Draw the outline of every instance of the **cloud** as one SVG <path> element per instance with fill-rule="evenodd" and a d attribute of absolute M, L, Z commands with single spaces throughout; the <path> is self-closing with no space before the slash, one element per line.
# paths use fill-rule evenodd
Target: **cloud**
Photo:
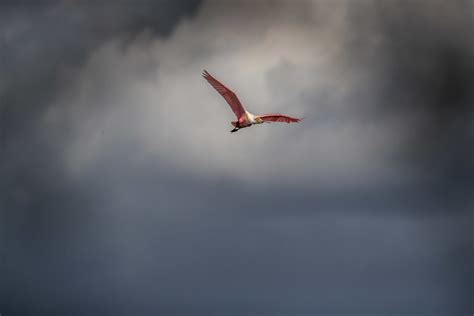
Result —
<path fill-rule="evenodd" d="M 6 302 L 2 309 L 7 315 L 32 313 L 37 310 L 97 314 L 146 313 L 195 314 L 219 311 L 236 314 L 261 313 L 439 313 L 449 315 L 469 311 L 472 268 L 469 264 L 472 167 L 472 45 L 470 39 L 471 1 L 450 2 L 330 1 L 297 2 L 204 1 L 127 4 L 76 5 L 69 2 L 47 3 L 34 8 L 11 6 L 1 21 L 6 29 L 9 64 L 2 65 L 2 92 L 3 138 L 0 174 L 0 247 L 2 278 L 0 291 Z M 302 124 L 255 126 L 230 135 L 232 113 L 223 100 L 199 75 L 205 68 L 238 93 L 242 102 L 254 113 L 277 112 L 306 117 Z"/>
<path fill-rule="evenodd" d="M 76 135 L 64 153 L 69 170 L 80 175 L 89 167 L 103 163 L 99 156 L 118 149 L 122 155 L 125 142 L 129 139 L 136 151 L 160 161 L 161 167 L 187 170 L 190 175 L 211 179 L 217 175 L 229 177 L 245 184 L 265 186 L 286 182 L 290 185 L 360 186 L 409 181 L 411 172 L 389 156 L 398 151 L 408 135 L 398 125 L 417 123 L 405 117 L 386 118 L 377 121 L 368 115 L 375 109 L 369 96 L 360 95 L 362 90 L 369 88 L 361 83 L 361 77 L 370 83 L 373 78 L 369 70 L 362 70 L 354 76 L 352 66 L 347 64 L 350 32 L 352 24 L 345 19 L 350 6 L 346 3 L 323 6 L 308 2 L 296 7 L 264 5 L 253 7 L 245 5 L 229 4 L 232 15 L 222 14 L 221 4 L 204 3 L 196 16 L 181 23 L 167 39 L 156 39 L 145 33 L 126 45 L 122 37 L 105 43 L 90 56 L 78 79 L 45 115 L 44 125 L 62 121 L 66 117 L 70 119 Z M 231 113 L 223 101 L 199 76 L 204 67 L 235 90 L 250 110 L 256 112 L 280 112 L 307 117 L 303 124 L 296 126 L 261 126 L 243 131 L 237 136 L 228 134 Z M 236 26 L 248 12 L 250 20 L 236 33 Z M 252 14 L 263 17 L 251 19 Z M 103 129 L 108 136 L 100 135 Z"/>

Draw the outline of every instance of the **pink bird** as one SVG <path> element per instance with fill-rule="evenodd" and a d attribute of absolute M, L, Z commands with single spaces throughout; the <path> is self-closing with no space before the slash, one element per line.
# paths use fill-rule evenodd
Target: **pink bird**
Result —
<path fill-rule="evenodd" d="M 299 118 L 295 118 L 277 113 L 273 114 L 255 115 L 247 111 L 243 106 L 239 100 L 236 94 L 216 79 L 205 70 L 202 75 L 219 94 L 221 94 L 230 106 L 237 118 L 237 121 L 232 121 L 231 123 L 234 127 L 231 133 L 235 132 L 242 128 L 249 127 L 255 124 L 260 124 L 266 122 L 268 123 L 273 122 L 281 122 L 290 123 L 299 122 L 302 120 Z"/>

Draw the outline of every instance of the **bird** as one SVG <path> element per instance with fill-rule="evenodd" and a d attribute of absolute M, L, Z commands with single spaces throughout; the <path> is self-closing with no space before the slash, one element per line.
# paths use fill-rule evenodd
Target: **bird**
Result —
<path fill-rule="evenodd" d="M 295 118 L 277 113 L 258 115 L 253 114 L 246 110 L 235 93 L 215 78 L 208 72 L 204 69 L 202 75 L 208 82 L 226 101 L 238 119 L 230 123 L 235 127 L 229 132 L 233 133 L 243 128 L 249 127 L 257 124 L 274 122 L 295 123 L 300 122 L 303 118 Z"/>

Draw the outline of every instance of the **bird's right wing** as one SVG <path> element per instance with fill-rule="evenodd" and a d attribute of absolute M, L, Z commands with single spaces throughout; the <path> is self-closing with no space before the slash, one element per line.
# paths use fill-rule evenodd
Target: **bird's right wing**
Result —
<path fill-rule="evenodd" d="M 245 110 L 235 93 L 228 88 L 216 79 L 205 70 L 202 74 L 205 79 L 211 84 L 218 93 L 222 95 L 227 102 L 238 119 L 245 113 Z"/>
<path fill-rule="evenodd" d="M 267 114 L 258 116 L 256 117 L 266 122 L 276 122 L 293 123 L 297 123 L 301 121 L 303 119 L 299 118 L 296 118 L 276 113 L 274 114 Z"/>

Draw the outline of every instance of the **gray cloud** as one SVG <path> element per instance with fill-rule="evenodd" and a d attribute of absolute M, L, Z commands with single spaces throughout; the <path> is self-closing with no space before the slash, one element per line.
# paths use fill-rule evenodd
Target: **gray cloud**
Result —
<path fill-rule="evenodd" d="M 472 102 L 472 1 L 441 2 L 345 1 L 284 2 L 208 1 L 198 2 L 144 2 L 139 5 L 48 3 L 38 6 L 10 5 L 3 15 L 5 55 L 2 78 L 2 147 L 0 215 L 0 245 L 4 275 L 0 287 L 1 307 L 5 314 L 100 314 L 104 313 L 233 314 L 319 314 L 350 313 L 458 315 L 470 313 L 472 228 Z M 229 134 L 232 114 L 223 101 L 199 75 L 204 68 L 235 90 L 251 112 L 282 112 L 307 118 L 296 126 L 264 125 Z"/>

